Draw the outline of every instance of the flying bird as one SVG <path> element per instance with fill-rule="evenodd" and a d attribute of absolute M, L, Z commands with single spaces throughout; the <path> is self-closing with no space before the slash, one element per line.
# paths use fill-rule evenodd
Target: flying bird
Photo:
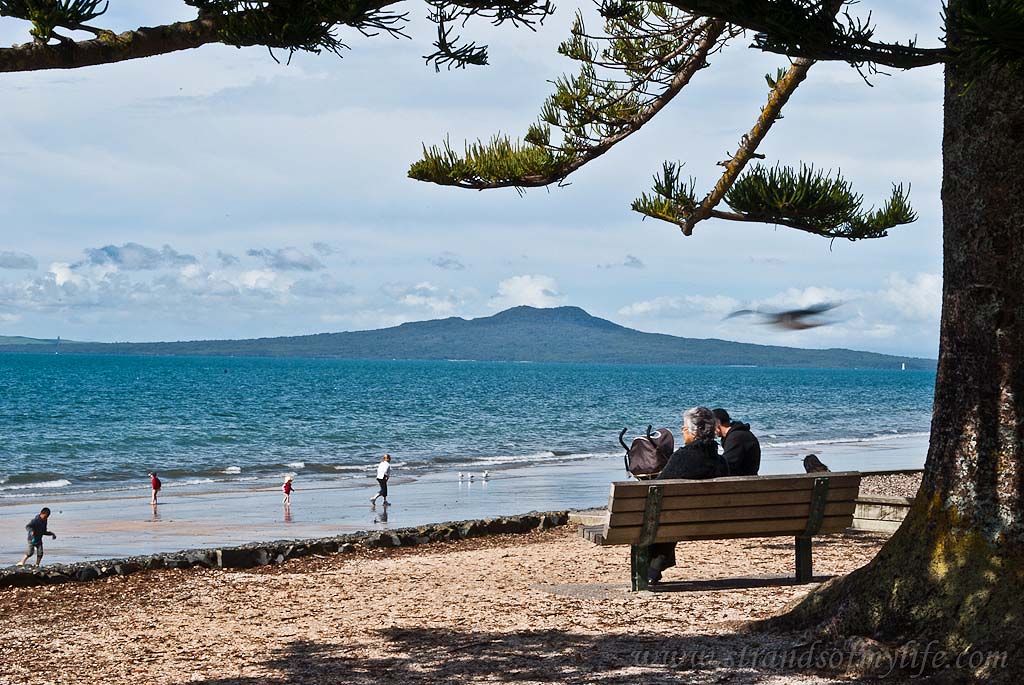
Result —
<path fill-rule="evenodd" d="M 833 303 L 825 302 L 812 305 L 805 308 L 774 312 L 754 309 L 744 309 L 735 311 L 729 314 L 725 319 L 748 315 L 756 315 L 762 318 L 762 323 L 790 330 L 803 330 L 826 325 L 832 322 L 810 319 L 838 307 L 840 303 Z"/>

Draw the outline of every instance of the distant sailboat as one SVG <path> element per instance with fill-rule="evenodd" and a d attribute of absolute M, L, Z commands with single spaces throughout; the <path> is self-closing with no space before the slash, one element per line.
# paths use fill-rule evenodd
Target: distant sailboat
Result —
<path fill-rule="evenodd" d="M 901 365 L 901 371 L 905 371 L 906 370 L 906 366 L 905 362 L 902 362 Z"/>

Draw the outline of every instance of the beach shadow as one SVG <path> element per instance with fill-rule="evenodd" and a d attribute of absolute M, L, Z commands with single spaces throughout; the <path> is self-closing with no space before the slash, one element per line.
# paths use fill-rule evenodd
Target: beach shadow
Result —
<path fill-rule="evenodd" d="M 821 583 L 835 577 L 834 575 L 813 576 L 809 581 L 798 581 L 795 577 L 779 576 L 763 576 L 684 581 L 673 581 L 661 582 L 651 587 L 650 591 L 658 593 L 665 592 L 696 592 L 758 588 L 799 586 L 814 583 Z"/>
<path fill-rule="evenodd" d="M 380 646 L 386 646 L 390 656 L 371 657 L 352 654 L 342 635 L 336 643 L 297 641 L 270 654 L 265 662 L 252 665 L 279 673 L 278 677 L 240 677 L 190 682 L 200 685 L 242 685 L 300 683 L 352 683 L 356 684 L 480 682 L 523 683 L 551 682 L 569 685 L 620 685 L 684 683 L 742 683 L 785 682 L 785 675 L 837 675 L 814 665 L 819 645 L 802 644 L 798 636 L 740 632 L 721 635 L 688 635 L 675 638 L 618 635 L 598 636 L 573 634 L 558 630 L 527 630 L 505 633 L 493 633 L 424 628 L 379 630 Z M 877 678 L 843 677 L 843 683 L 877 682 Z"/>

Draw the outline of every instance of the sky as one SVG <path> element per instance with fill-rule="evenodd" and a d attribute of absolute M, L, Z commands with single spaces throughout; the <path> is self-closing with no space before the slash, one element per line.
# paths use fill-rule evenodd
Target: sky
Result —
<path fill-rule="evenodd" d="M 840 347 L 936 357 L 941 293 L 941 148 L 942 72 L 940 66 L 875 76 L 869 85 L 847 64 L 816 64 L 761 148 L 768 164 L 805 162 L 842 172 L 870 206 L 885 202 L 893 183 L 908 183 L 919 220 L 876 241 L 830 241 L 782 227 L 705 221 L 687 238 L 674 225 L 643 218 L 629 209 L 665 160 L 682 161 L 701 195 L 713 185 L 724 160 L 754 121 L 768 94 L 764 75 L 786 64 L 784 58 L 748 49 L 749 37 L 735 40 L 647 127 L 571 177 L 566 188 L 477 192 L 416 182 L 405 175 L 425 144 L 525 133 L 556 78 L 575 66 L 555 52 L 578 6 L 595 29 L 600 23 L 590 2 L 565 3 L 536 31 L 471 21 L 462 35 L 490 46 L 490 66 L 438 72 L 423 62 L 436 31 L 425 19 L 427 5 L 409 2 L 409 39 L 342 34 L 352 49 L 342 56 L 297 54 L 290 64 L 275 62 L 265 49 L 212 46 L 170 55 L 84 69 L 0 75 L 0 334 L 96 341 L 136 341 L 263 337 L 386 327 L 417 319 L 487 316 L 514 305 L 575 306 L 632 328 L 684 336 L 808 347 Z M 900 3 L 860 2 L 852 10 L 877 22 L 879 39 L 939 44 L 940 2 L 910 0 Z M 117 31 L 195 17 L 181 0 L 111 0 L 109 13 L 96 23 Z M 723 318 L 737 308 L 777 310 L 825 301 L 843 303 L 827 315 L 831 325 L 803 331 L 780 331 L 749 317 Z M 0 45 L 28 41 L 25 23 L 0 18 Z"/>

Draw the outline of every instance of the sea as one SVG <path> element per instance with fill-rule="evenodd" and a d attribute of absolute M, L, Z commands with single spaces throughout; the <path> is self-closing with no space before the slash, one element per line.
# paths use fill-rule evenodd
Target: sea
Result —
<path fill-rule="evenodd" d="M 147 471 L 158 471 L 167 488 L 243 489 L 277 485 L 288 472 L 323 481 L 366 480 L 384 452 L 392 453 L 395 471 L 404 474 L 491 473 L 546 464 L 606 460 L 623 453 L 617 435 L 627 427 L 627 440 L 649 426 L 671 428 L 678 438 L 682 410 L 697 405 L 728 408 L 733 417 L 750 423 L 765 452 L 762 472 L 793 472 L 794 459 L 813 448 L 828 460 L 830 448 L 843 467 L 882 470 L 922 467 L 936 374 L 926 371 L 475 362 L 463 360 L 428 361 L 0 354 L 0 500 L 99 496 L 148 490 Z"/>

